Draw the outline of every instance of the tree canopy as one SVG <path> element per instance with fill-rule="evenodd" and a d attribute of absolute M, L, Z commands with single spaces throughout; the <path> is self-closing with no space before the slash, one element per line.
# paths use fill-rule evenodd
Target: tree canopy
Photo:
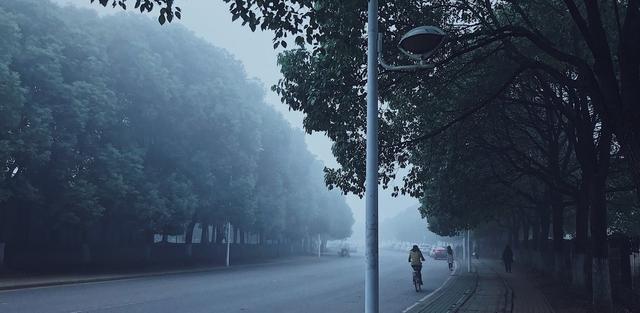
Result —
<path fill-rule="evenodd" d="M 576 255 L 589 255 L 595 269 L 608 265 L 608 236 L 615 231 L 637 236 L 640 213 L 640 42 L 640 1 L 585 1 L 565 0 L 521 1 L 442 0 L 418 1 L 379 1 L 379 29 L 384 35 L 384 57 L 392 63 L 403 64 L 409 62 L 394 45 L 402 34 L 418 25 L 437 25 L 448 34 L 444 46 L 430 58 L 436 69 L 430 72 L 404 73 L 379 70 L 380 182 L 385 188 L 401 169 L 410 169 L 396 193 L 406 193 L 422 199 L 421 213 L 429 219 L 429 226 L 439 234 L 450 235 L 466 229 L 478 229 L 490 223 L 506 230 L 514 242 L 534 240 L 537 250 L 547 250 L 546 240 L 553 237 L 554 270 L 561 274 L 564 236 L 574 237 Z M 367 1 L 227 1 L 232 16 L 253 29 L 272 30 L 275 46 L 296 43 L 278 58 L 283 77 L 273 89 L 291 109 L 305 113 L 305 131 L 326 133 L 334 142 L 333 149 L 340 168 L 324 169 L 327 185 L 359 195 L 363 195 L 365 170 L 367 14 Z M 609 277 L 606 270 L 592 272 L 594 304 L 601 305 L 611 301 Z"/>
<path fill-rule="evenodd" d="M 326 190 L 321 175 L 323 166 L 306 148 L 302 132 L 292 129 L 284 118 L 264 102 L 262 85 L 247 78 L 240 63 L 223 50 L 212 46 L 181 27 L 163 29 L 147 19 L 126 15 L 99 17 L 89 10 L 57 7 L 47 1 L 4 1 L 0 6 L 0 126 L 0 241 L 25 244 L 73 244 L 88 242 L 115 244 L 146 242 L 155 234 L 185 234 L 197 223 L 204 225 L 221 225 L 228 221 L 243 230 L 261 234 L 263 239 L 294 240 L 319 234 L 335 238 L 350 237 L 353 220 L 350 209 L 338 192 Z"/>

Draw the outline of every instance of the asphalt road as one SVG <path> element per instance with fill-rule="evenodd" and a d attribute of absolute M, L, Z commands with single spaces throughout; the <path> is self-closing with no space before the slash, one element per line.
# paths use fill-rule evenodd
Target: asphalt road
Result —
<path fill-rule="evenodd" d="M 349 258 L 326 256 L 319 260 L 311 258 L 290 262 L 240 267 L 207 272 L 178 274 L 95 283 L 35 288 L 0 292 L 0 312 L 44 312 L 48 313 L 65 312 L 98 312 L 219 313 L 249 312 L 272 313 L 299 312 L 308 313 L 351 313 L 362 312 L 364 308 L 364 257 L 356 255 Z M 445 261 L 426 260 L 423 270 L 424 290 L 416 294 L 411 283 L 411 272 L 406 253 L 381 251 L 380 260 L 380 308 L 383 313 L 400 312 L 441 285 L 449 275 Z"/>

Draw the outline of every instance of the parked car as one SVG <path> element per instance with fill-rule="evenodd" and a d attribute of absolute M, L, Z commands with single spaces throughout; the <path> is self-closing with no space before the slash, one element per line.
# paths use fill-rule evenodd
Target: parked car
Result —
<path fill-rule="evenodd" d="M 433 249 L 433 251 L 432 258 L 436 260 L 446 260 L 447 258 L 447 253 L 446 248 L 442 247 L 437 247 Z"/>

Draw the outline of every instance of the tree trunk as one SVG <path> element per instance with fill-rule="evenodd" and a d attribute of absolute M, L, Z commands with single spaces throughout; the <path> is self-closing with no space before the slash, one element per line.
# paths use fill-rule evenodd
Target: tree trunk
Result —
<path fill-rule="evenodd" d="M 545 206 L 540 213 L 541 232 L 540 235 L 540 247 L 539 251 L 540 255 L 539 262 L 540 260 L 540 269 L 543 271 L 548 273 L 553 271 L 553 252 L 548 245 L 549 241 L 550 219 L 548 210 Z"/>
<path fill-rule="evenodd" d="M 539 222 L 540 221 L 534 221 L 534 223 L 532 227 L 532 242 L 531 246 L 533 250 L 537 250 L 536 251 L 540 249 L 540 248 L 541 226 Z"/>
<path fill-rule="evenodd" d="M 4 266 L 6 240 L 8 236 L 7 231 L 8 233 L 7 226 L 8 225 L 7 218 L 8 220 L 7 208 L 3 205 L 4 206 L 0 206 L 0 272 L 3 270 Z"/>
<path fill-rule="evenodd" d="M 4 267 L 5 249 L 6 244 L 4 242 L 0 242 L 0 270 L 1 272 Z"/>
<path fill-rule="evenodd" d="M 511 247 L 515 250 L 519 249 L 519 232 L 520 230 L 517 224 L 518 223 L 514 223 L 511 229 L 510 239 L 511 241 Z"/>
<path fill-rule="evenodd" d="M 534 269 L 541 270 L 540 265 L 539 259 L 541 254 L 541 227 L 540 220 L 533 221 L 532 232 L 532 243 L 531 247 L 532 249 L 530 262 Z"/>
<path fill-rule="evenodd" d="M 144 233 L 145 240 L 144 253 L 144 262 L 149 263 L 151 260 L 151 248 L 155 241 L 155 235 L 154 231 L 148 230 L 147 229 Z"/>
<path fill-rule="evenodd" d="M 526 219 L 523 219 L 522 222 L 523 242 L 522 241 L 523 247 L 524 249 L 529 250 L 530 248 L 530 237 L 529 239 L 530 233 L 530 225 Z"/>
<path fill-rule="evenodd" d="M 191 258 L 193 253 L 193 237 L 194 229 L 196 224 L 195 219 L 191 219 L 193 220 L 187 225 L 187 228 L 185 234 L 185 254 L 187 258 Z"/>
<path fill-rule="evenodd" d="M 209 225 L 205 223 L 201 223 L 202 232 L 201 233 L 201 238 L 200 240 L 201 244 L 208 244 L 210 243 L 209 236 Z"/>
<path fill-rule="evenodd" d="M 601 184 L 594 202 L 591 208 L 591 229 L 593 246 L 592 275 L 592 286 L 593 304 L 598 312 L 612 312 L 612 302 L 611 285 L 609 271 L 607 234 L 607 209 L 605 195 L 604 184 Z"/>
<path fill-rule="evenodd" d="M 635 139 L 628 140 L 628 142 L 622 142 L 623 148 L 623 152 L 627 157 L 632 172 L 632 176 L 635 184 L 636 190 L 636 196 L 640 202 L 640 129 L 638 129 L 636 133 L 628 135 L 631 137 L 635 137 Z M 637 128 L 637 120 L 633 123 L 635 123 Z"/>
<path fill-rule="evenodd" d="M 223 234 L 224 230 L 224 228 L 217 224 L 216 227 L 216 243 L 218 244 L 222 244 L 225 234 Z"/>
<path fill-rule="evenodd" d="M 608 238 L 607 234 L 608 224 L 607 213 L 606 184 L 609 168 L 611 145 L 611 134 L 606 124 L 603 124 L 601 136 L 598 148 L 598 165 L 594 181 L 595 182 L 590 205 L 591 211 L 591 217 L 590 221 L 591 229 L 591 236 L 593 244 L 592 277 L 592 295 L 594 306 L 598 312 L 611 312 L 613 308 L 611 289 L 611 283 L 608 263 Z"/>
<path fill-rule="evenodd" d="M 522 250 L 521 254 L 523 254 L 523 258 L 522 262 L 526 264 L 527 266 L 531 266 L 531 254 L 529 234 L 530 234 L 530 226 L 526 218 L 523 218 L 521 222 L 522 224 L 522 235 L 523 233 L 522 242 Z"/>
<path fill-rule="evenodd" d="M 29 206 L 25 206 L 20 203 L 19 202 L 17 211 L 18 215 L 18 226 L 15 228 L 19 234 L 17 237 L 17 243 L 22 246 L 29 246 L 30 244 L 31 215 L 31 210 Z"/>
<path fill-rule="evenodd" d="M 565 274 L 564 257 L 564 207 L 562 203 L 562 199 L 560 194 L 554 190 L 550 190 L 550 199 L 552 208 L 553 242 L 553 252 L 554 276 L 558 279 L 563 279 Z"/>
<path fill-rule="evenodd" d="M 195 220 L 192 220 L 187 226 L 187 228 L 185 234 L 185 244 L 187 244 L 188 245 L 193 243 L 193 235 L 196 224 Z"/>
<path fill-rule="evenodd" d="M 590 194 L 588 186 L 591 179 L 586 176 L 583 171 L 580 193 L 577 197 L 576 214 L 575 220 L 576 230 L 576 236 L 574 240 L 574 262 L 572 268 L 572 284 L 581 290 L 590 290 L 590 286 L 586 284 L 590 279 L 590 271 L 587 270 L 591 267 L 587 266 L 587 262 L 591 263 L 591 259 L 589 258 L 587 253 L 588 235 L 588 216 L 589 212 L 588 195 Z"/>

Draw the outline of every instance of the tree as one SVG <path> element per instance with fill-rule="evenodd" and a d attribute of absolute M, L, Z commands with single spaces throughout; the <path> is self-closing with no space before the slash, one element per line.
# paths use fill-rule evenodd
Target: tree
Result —
<path fill-rule="evenodd" d="M 348 236 L 353 219 L 343 200 L 329 201 L 331 195 L 322 184 L 322 178 L 310 172 L 321 171 L 314 157 L 307 151 L 302 134 L 297 134 L 264 102 L 262 87 L 247 78 L 240 64 L 227 53 L 196 38 L 183 28 L 161 29 L 152 22 L 129 16 L 100 17 L 87 11 L 59 7 L 34 0 L 4 3 L 0 7 L 0 32 L 5 40 L 0 45 L 1 111 L 0 157 L 4 165 L 0 177 L 0 241 L 37 248 L 46 243 L 51 247 L 82 244 L 131 245 L 152 243 L 154 235 L 187 235 L 189 244 L 195 225 L 199 223 L 203 229 L 228 222 L 247 232 L 265 232 L 280 243 L 323 232 L 337 237 Z M 315 223 L 314 217 L 322 218 L 323 223 Z M 125 32 L 140 28 L 144 32 Z"/>

